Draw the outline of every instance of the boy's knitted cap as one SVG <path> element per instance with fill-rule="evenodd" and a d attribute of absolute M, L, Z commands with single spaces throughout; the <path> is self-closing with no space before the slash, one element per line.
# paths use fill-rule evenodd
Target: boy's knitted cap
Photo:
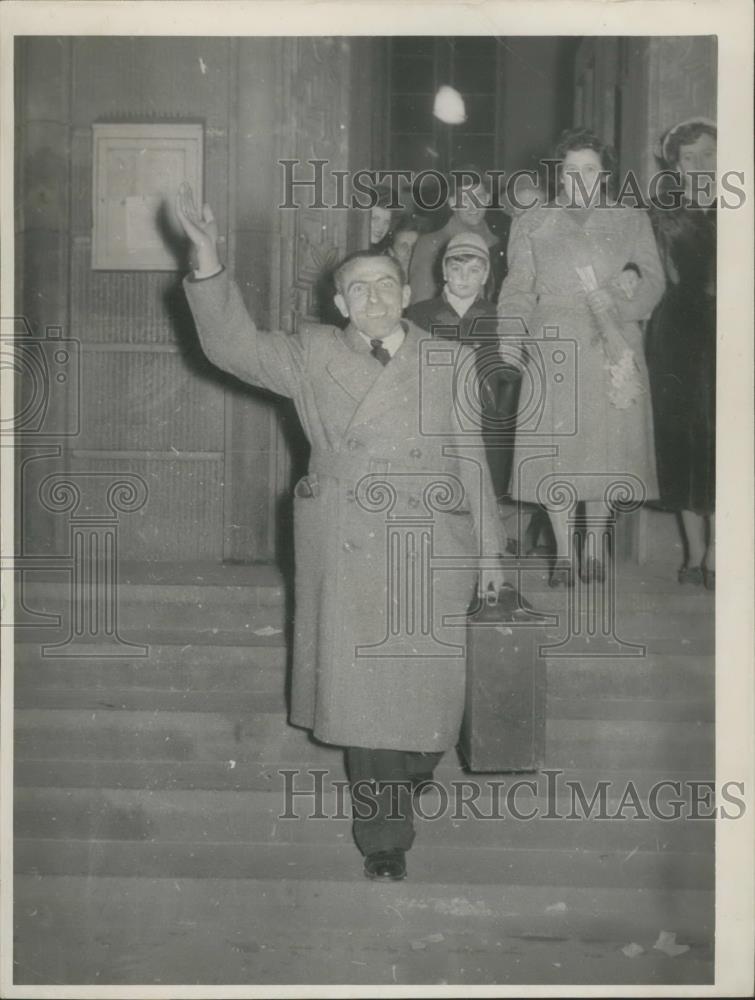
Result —
<path fill-rule="evenodd" d="M 470 255 L 478 257 L 487 262 L 489 261 L 489 251 L 484 239 L 479 234 L 471 232 L 463 232 L 457 234 L 451 238 L 446 247 L 443 257 L 444 261 L 451 257 L 456 257 L 466 255 Z"/>

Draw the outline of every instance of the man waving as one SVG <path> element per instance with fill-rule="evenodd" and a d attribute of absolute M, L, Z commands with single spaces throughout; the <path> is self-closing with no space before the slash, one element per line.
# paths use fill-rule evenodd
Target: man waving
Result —
<path fill-rule="evenodd" d="M 177 214 L 195 251 L 198 268 L 183 282 L 204 351 L 211 362 L 246 382 L 292 399 L 311 446 L 310 471 L 295 487 L 295 630 L 290 723 L 310 729 L 316 739 L 345 747 L 354 808 L 354 834 L 370 878 L 399 879 L 406 875 L 405 853 L 413 842 L 412 788 L 429 777 L 442 752 L 456 745 L 465 702 L 465 618 L 476 586 L 499 588 L 503 581 L 498 556 L 504 546 L 475 408 L 473 352 L 460 344 L 431 342 L 419 328 L 401 318 L 411 292 L 395 259 L 363 252 L 349 256 L 335 269 L 336 305 L 349 322 L 346 328 L 311 326 L 302 334 L 259 331 L 246 310 L 239 291 L 217 257 L 217 227 L 208 205 L 199 214 L 190 189 L 183 185 L 177 199 Z"/>

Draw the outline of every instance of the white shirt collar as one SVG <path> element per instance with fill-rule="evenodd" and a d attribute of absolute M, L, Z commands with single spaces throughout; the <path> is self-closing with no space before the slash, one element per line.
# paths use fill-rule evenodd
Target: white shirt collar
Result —
<path fill-rule="evenodd" d="M 401 346 L 405 338 L 405 331 L 402 325 L 399 325 L 394 332 L 382 339 L 382 345 L 389 353 L 392 358 Z M 357 331 L 365 339 L 367 343 L 371 345 L 371 338 L 361 331 Z"/>
<path fill-rule="evenodd" d="M 469 309 L 477 300 L 477 296 L 464 299 L 460 298 L 452 293 L 446 284 L 444 287 L 444 293 L 447 300 L 460 317 L 463 317 Z"/>

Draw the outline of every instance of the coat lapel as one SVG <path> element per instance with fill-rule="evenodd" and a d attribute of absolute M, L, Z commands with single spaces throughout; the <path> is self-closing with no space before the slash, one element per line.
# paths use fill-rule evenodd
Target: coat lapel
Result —
<path fill-rule="evenodd" d="M 417 393 L 420 379 L 419 365 L 420 351 L 420 342 L 431 336 L 409 321 L 403 321 L 407 331 L 404 342 L 388 364 L 381 367 L 378 375 L 353 414 L 349 427 L 372 422 L 377 416 L 387 410 L 396 409 L 398 403 L 408 388 Z"/>
<path fill-rule="evenodd" d="M 353 326 L 349 325 L 339 336 L 340 348 L 327 363 L 327 371 L 331 376 L 352 398 L 358 405 L 362 401 L 384 369 L 371 353 L 369 345 Z"/>

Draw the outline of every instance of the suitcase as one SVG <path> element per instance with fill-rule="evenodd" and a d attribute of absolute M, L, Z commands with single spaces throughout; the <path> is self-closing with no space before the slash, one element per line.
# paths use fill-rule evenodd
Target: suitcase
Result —
<path fill-rule="evenodd" d="M 459 747 L 469 770 L 481 772 L 535 771 L 543 766 L 545 754 L 546 684 L 546 660 L 538 655 L 538 648 L 544 641 L 544 622 L 513 586 L 505 585 L 497 595 L 491 594 L 474 601 L 467 620 L 466 700 Z"/>

